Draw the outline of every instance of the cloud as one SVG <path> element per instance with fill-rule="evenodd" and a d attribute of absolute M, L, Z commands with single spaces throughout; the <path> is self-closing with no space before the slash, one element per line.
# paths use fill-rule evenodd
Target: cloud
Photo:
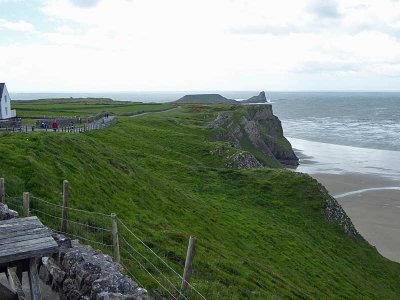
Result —
<path fill-rule="evenodd" d="M 31 33 L 35 33 L 36 32 L 35 28 L 31 23 L 21 20 L 17 22 L 14 22 L 8 21 L 4 19 L 0 19 L 0 30 L 3 29 L 11 30 L 16 31 Z"/>
<path fill-rule="evenodd" d="M 41 23 L 35 28 L 30 20 L 15 22 L 0 19 L 0 32 L 9 34 L 5 29 L 36 33 L 32 39 L 19 40 L 19 35 L 10 33 L 8 39 L 0 40 L 0 78 L 5 77 L 21 83 L 20 89 L 28 89 L 28 82 L 34 89 L 77 90 L 146 90 L 256 89 L 271 88 L 280 89 L 301 88 L 300 83 L 308 83 L 307 89 L 320 84 L 319 75 L 332 76 L 334 80 L 325 82 L 323 86 L 337 86 L 341 83 L 352 84 L 340 78 L 367 74 L 383 84 L 388 77 L 398 73 L 400 57 L 399 28 L 400 3 L 389 0 L 316 1 L 270 0 L 142 0 L 138 1 L 116 0 L 81 1 L 77 0 L 44 0 L 37 10 Z M 50 25 L 46 30 L 45 23 Z"/>
<path fill-rule="evenodd" d="M 259 26 L 253 26 L 245 27 L 243 26 L 235 28 L 230 29 L 229 32 L 236 34 L 261 34 L 282 35 L 287 35 L 291 33 L 296 33 L 304 31 L 304 29 L 299 26 L 290 25 L 286 25 L 278 26 L 271 24 L 267 24 L 269 25 Z"/>
<path fill-rule="evenodd" d="M 100 2 L 102 0 L 70 0 L 70 2 L 76 6 L 84 8 L 88 8 L 97 6 Z"/>
<path fill-rule="evenodd" d="M 341 15 L 338 10 L 338 5 L 337 1 L 333 0 L 314 0 L 309 6 L 309 11 L 317 16 L 317 17 L 322 18 L 331 18 L 335 19 L 341 17 Z"/>
<path fill-rule="evenodd" d="M 307 74 L 314 73 L 318 74 L 329 73 L 338 73 L 336 72 L 345 73 L 351 73 L 360 71 L 363 68 L 361 63 L 355 62 L 328 61 L 307 61 L 298 67 L 294 68 L 293 72 L 305 73 L 309 73 Z"/>

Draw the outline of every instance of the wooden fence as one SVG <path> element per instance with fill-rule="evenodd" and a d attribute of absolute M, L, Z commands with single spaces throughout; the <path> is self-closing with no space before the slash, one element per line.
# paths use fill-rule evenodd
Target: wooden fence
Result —
<path fill-rule="evenodd" d="M 76 133 L 81 133 L 94 130 L 98 130 L 106 128 L 113 125 L 117 123 L 117 119 L 111 117 L 107 120 L 104 120 L 104 122 L 98 121 L 93 123 L 89 123 L 76 126 L 62 126 L 55 129 L 51 128 L 42 128 L 35 126 L 21 126 L 15 127 L 17 126 L 10 127 L 0 128 L 0 132 L 9 133 L 18 133 L 41 132 L 53 132 Z"/>
<path fill-rule="evenodd" d="M 86 243 L 94 245 L 112 253 L 115 261 L 122 264 L 130 276 L 140 284 L 138 277 L 143 278 L 142 274 L 133 275 L 132 262 L 137 265 L 150 276 L 153 281 L 173 299 L 188 299 L 192 296 L 197 299 L 206 299 L 190 282 L 193 266 L 197 239 L 190 235 L 183 273 L 182 277 L 148 246 L 113 213 L 107 214 L 76 209 L 69 206 L 69 184 L 68 180 L 63 180 L 62 205 L 33 196 L 28 192 L 24 192 L 21 197 L 7 196 L 5 189 L 5 180 L 0 177 L 0 203 L 6 204 L 26 217 L 33 215 L 38 216 L 44 224 L 56 232 L 67 235 L 72 238 L 77 238 Z M 152 295 L 157 299 L 165 299 L 155 290 Z M 159 272 L 159 279 L 153 275 L 154 271 Z M 179 279 L 179 283 L 175 282 L 173 278 Z M 104 223 L 99 217 L 105 218 Z M 164 266 L 164 272 L 160 268 Z M 122 238 L 122 249 L 120 242 Z"/>

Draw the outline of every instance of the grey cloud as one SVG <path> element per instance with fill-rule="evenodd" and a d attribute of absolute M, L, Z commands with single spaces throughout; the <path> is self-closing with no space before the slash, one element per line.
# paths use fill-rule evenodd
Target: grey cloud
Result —
<path fill-rule="evenodd" d="M 338 9 L 338 5 L 336 1 L 334 0 L 314 0 L 309 6 L 309 11 L 314 14 L 318 17 L 323 18 L 329 18 L 336 19 L 341 17 L 341 16 Z"/>
<path fill-rule="evenodd" d="M 84 8 L 88 8 L 93 7 L 99 4 L 101 0 L 70 0 L 70 2 L 76 6 Z"/>
<path fill-rule="evenodd" d="M 395 22 L 383 22 L 380 20 L 376 18 L 370 18 L 354 24 L 349 25 L 348 27 L 348 31 L 353 34 L 356 34 L 364 32 L 377 32 L 385 34 L 391 37 L 396 39 L 400 39 L 400 25 Z"/>
<path fill-rule="evenodd" d="M 300 66 L 293 70 L 293 72 L 305 74 L 326 74 L 349 73 L 356 73 L 360 72 L 377 74 L 381 74 L 388 77 L 396 77 L 400 76 L 400 62 L 396 61 L 369 62 L 351 61 L 346 62 L 336 61 L 323 61 L 325 62 L 317 61 L 309 61 L 304 63 Z"/>

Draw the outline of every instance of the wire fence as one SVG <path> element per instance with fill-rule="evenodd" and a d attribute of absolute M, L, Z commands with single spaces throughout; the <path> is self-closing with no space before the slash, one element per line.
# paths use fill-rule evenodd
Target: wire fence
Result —
<path fill-rule="evenodd" d="M 198 289 L 192 284 L 186 281 L 187 285 L 187 289 L 183 292 L 181 289 L 183 278 L 178 272 L 167 263 L 166 258 L 159 255 L 125 224 L 121 219 L 117 218 L 120 261 L 127 274 L 140 285 L 148 289 L 155 288 L 161 295 L 167 299 L 206 299 Z M 55 232 L 64 234 L 73 239 L 77 239 L 96 248 L 108 254 L 113 255 L 112 216 L 107 214 L 78 209 L 61 205 L 59 200 L 49 201 L 42 198 L 30 195 L 29 200 L 29 213 L 38 217 L 44 224 Z M 16 210 L 20 215 L 24 215 L 23 196 L 14 196 L 6 195 L 6 203 L 10 209 Z M 62 222 L 66 220 L 66 232 L 62 232 Z M 63 209 L 67 214 L 67 218 L 63 218 Z"/>
<path fill-rule="evenodd" d="M 76 125 L 72 125 L 58 126 L 57 124 L 57 128 L 53 128 L 49 126 L 45 126 L 25 125 L 21 125 L 9 127 L 0 127 L 0 132 L 5 133 L 19 133 L 42 132 L 49 132 L 49 133 L 53 132 L 74 133 L 81 133 L 89 131 L 104 129 L 111 126 L 116 124 L 117 122 L 116 118 L 112 117 L 108 117 L 89 123 L 85 123 Z"/>

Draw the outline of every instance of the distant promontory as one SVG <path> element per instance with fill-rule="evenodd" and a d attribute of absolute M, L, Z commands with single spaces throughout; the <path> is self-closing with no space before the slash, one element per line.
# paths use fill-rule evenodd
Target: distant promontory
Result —
<path fill-rule="evenodd" d="M 244 104 L 257 103 L 259 104 L 264 103 L 268 103 L 264 91 L 261 91 L 258 96 L 254 96 L 246 100 L 241 101 L 230 99 L 224 97 L 219 94 L 198 94 L 186 95 L 179 99 L 173 102 L 183 104 L 195 104 L 193 103 L 202 104 Z"/>

